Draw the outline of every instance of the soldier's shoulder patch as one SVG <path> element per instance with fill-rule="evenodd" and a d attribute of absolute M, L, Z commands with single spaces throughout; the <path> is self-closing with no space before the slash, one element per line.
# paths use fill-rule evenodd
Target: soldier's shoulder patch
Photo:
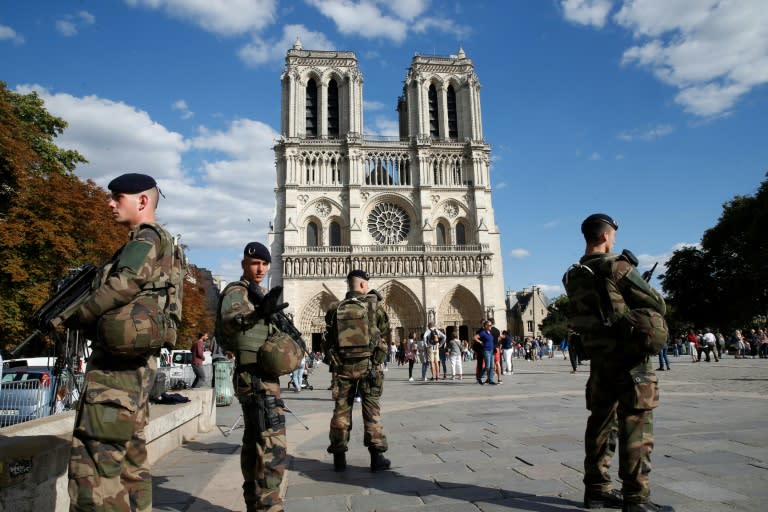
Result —
<path fill-rule="evenodd" d="M 127 268 L 134 272 L 138 272 L 141 267 L 145 262 L 153 248 L 153 244 L 146 240 L 134 239 L 126 244 L 119 256 L 118 268 Z"/>
<path fill-rule="evenodd" d="M 136 235 L 136 239 L 146 240 L 153 242 L 160 242 L 162 237 L 158 231 L 153 225 L 147 224 L 142 224 L 137 234 Z"/>

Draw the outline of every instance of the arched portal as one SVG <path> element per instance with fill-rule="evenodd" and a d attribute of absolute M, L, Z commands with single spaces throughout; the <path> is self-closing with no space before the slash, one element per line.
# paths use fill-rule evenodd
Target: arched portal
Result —
<path fill-rule="evenodd" d="M 458 331 L 462 339 L 468 339 L 468 336 L 473 335 L 480 326 L 483 318 L 483 311 L 481 305 L 473 293 L 463 286 L 458 285 L 445 295 L 438 309 L 436 317 L 436 325 L 446 329 L 446 333 L 450 334 L 454 331 Z"/>
<path fill-rule="evenodd" d="M 319 344 L 325 329 L 325 313 L 329 309 L 331 304 L 339 299 L 326 291 L 322 291 L 309 300 L 304 307 L 302 311 L 297 312 L 294 323 L 301 333 L 308 346 L 311 350 L 316 352 L 320 350 Z"/>
<path fill-rule="evenodd" d="M 424 329 L 424 322 L 425 314 L 423 306 L 413 292 L 398 281 L 389 281 L 377 289 L 383 298 L 382 304 L 389 317 L 391 334 L 389 340 L 399 342 L 413 331 L 421 335 Z"/>

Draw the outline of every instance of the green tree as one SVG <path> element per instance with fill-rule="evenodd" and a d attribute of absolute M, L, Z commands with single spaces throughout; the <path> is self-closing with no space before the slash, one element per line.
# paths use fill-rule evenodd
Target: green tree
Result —
<path fill-rule="evenodd" d="M 553 300 L 548 307 L 548 315 L 541 324 L 541 330 L 543 337 L 552 339 L 556 344 L 566 336 L 568 320 L 567 322 L 568 300 L 567 295 L 563 294 Z"/>
<path fill-rule="evenodd" d="M 754 315 L 765 315 L 768 310 L 768 260 L 765 256 L 768 245 L 768 239 L 765 235 L 768 230 L 768 178 L 759 187 L 754 196 L 738 196 L 723 205 L 723 211 L 716 225 L 705 232 L 701 242 L 701 249 L 687 247 L 675 252 L 667 265 L 667 271 L 659 279 L 679 321 L 686 321 L 700 327 L 707 325 L 728 328 L 749 325 Z"/>
<path fill-rule="evenodd" d="M 666 299 L 670 306 L 674 305 L 674 314 L 667 315 L 672 323 L 684 327 L 690 324 L 702 326 L 716 317 L 718 313 L 719 302 L 714 292 L 716 285 L 710 260 L 706 252 L 696 247 L 691 246 L 675 251 L 667 264 L 667 271 L 659 278 L 666 295 Z"/>

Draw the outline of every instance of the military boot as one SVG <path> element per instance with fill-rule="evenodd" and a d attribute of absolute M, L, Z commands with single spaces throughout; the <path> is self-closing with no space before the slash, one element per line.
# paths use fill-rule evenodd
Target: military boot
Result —
<path fill-rule="evenodd" d="M 346 467 L 346 456 L 344 452 L 339 453 L 333 453 L 334 465 L 334 470 L 337 472 L 345 471 Z"/>
<path fill-rule="evenodd" d="M 607 491 L 585 491 L 583 503 L 583 507 L 588 509 L 611 508 L 621 508 L 623 503 L 623 498 L 621 492 L 615 489 Z"/>
<path fill-rule="evenodd" d="M 648 501 L 639 503 L 624 502 L 622 512 L 674 512 L 674 508 L 672 506 L 660 505 Z"/>
<path fill-rule="evenodd" d="M 371 458 L 371 462 L 370 467 L 372 472 L 379 470 L 385 470 L 390 468 L 391 462 L 389 459 L 385 458 L 381 452 L 375 451 L 370 451 Z"/>

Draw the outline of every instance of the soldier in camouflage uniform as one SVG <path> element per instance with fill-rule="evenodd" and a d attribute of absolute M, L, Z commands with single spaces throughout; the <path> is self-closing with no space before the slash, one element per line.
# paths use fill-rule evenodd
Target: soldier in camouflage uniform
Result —
<path fill-rule="evenodd" d="M 257 289 L 257 295 L 268 291 L 260 285 L 267 275 L 271 261 L 270 253 L 264 245 L 258 242 L 252 242 L 246 245 L 242 262 L 243 274 L 240 280 L 229 284 L 221 293 L 217 323 L 217 338 L 226 350 L 236 354 L 236 364 L 233 379 L 236 395 L 241 404 L 245 427 L 241 452 L 241 470 L 244 478 L 243 493 L 247 511 L 283 512 L 283 503 L 279 493 L 282 480 L 286 467 L 287 450 L 285 419 L 278 378 L 266 374 L 258 363 L 257 351 L 276 328 L 268 322 L 270 315 L 284 308 L 287 304 L 269 308 L 266 300 L 257 300 L 253 292 L 249 293 L 249 289 Z"/>
<path fill-rule="evenodd" d="M 352 426 L 352 408 L 356 394 L 361 396 L 364 427 L 364 445 L 368 448 L 371 458 L 370 471 L 384 470 L 390 468 L 390 461 L 382 455 L 389 449 L 381 421 L 380 399 L 383 389 L 384 374 L 380 366 L 386 356 L 388 348 L 385 337 L 389 331 L 389 319 L 383 308 L 376 301 L 376 306 L 365 320 L 371 325 L 368 333 L 376 333 L 365 340 L 370 348 L 371 357 L 353 358 L 346 358 L 338 351 L 337 309 L 338 303 L 331 306 L 325 315 L 326 329 L 323 349 L 331 362 L 331 371 L 337 375 L 331 388 L 335 406 L 330 425 L 330 445 L 326 450 L 334 455 L 334 467 L 336 471 L 346 470 L 346 454 Z M 369 276 L 364 270 L 353 270 L 347 275 L 348 290 L 344 300 L 352 298 L 373 299 L 377 294 L 374 290 L 369 291 Z M 350 333 L 357 336 L 361 333 Z"/>
<path fill-rule="evenodd" d="M 658 382 L 648 353 L 620 329 L 615 326 L 598 332 L 582 333 L 582 341 L 585 347 L 602 347 L 598 350 L 590 349 L 590 374 L 586 391 L 587 409 L 591 411 L 585 431 L 585 485 L 584 508 L 620 508 L 630 512 L 671 511 L 671 507 L 654 504 L 650 500 L 649 474 L 651 470 L 650 456 L 654 445 L 653 430 L 653 410 L 658 404 Z M 618 226 L 614 220 L 605 214 L 595 214 L 585 218 L 581 229 L 586 241 L 586 251 L 579 263 L 596 270 L 606 284 L 607 298 L 618 317 L 623 317 L 636 308 L 652 308 L 663 316 L 665 307 L 662 297 L 643 279 L 633 263 L 626 258 L 612 253 Z M 621 493 L 613 489 L 611 479 L 608 473 L 617 443 L 619 448 L 619 476 L 623 483 Z M 598 269 L 605 269 L 603 275 Z"/>
<path fill-rule="evenodd" d="M 90 330 L 93 350 L 88 362 L 84 388 L 75 423 L 69 468 L 70 511 L 150 511 L 152 507 L 152 487 L 144 431 L 149 411 L 148 399 L 156 371 L 155 358 L 164 342 L 175 343 L 175 327 L 167 325 L 161 313 L 167 299 L 162 292 L 163 284 L 171 272 L 173 248 L 171 236 L 154 222 L 159 191 L 153 178 L 142 174 L 129 173 L 114 179 L 108 186 L 112 194 L 109 204 L 116 222 L 131 226 L 130 239 L 101 271 L 101 284 L 68 321 L 67 325 Z"/>

